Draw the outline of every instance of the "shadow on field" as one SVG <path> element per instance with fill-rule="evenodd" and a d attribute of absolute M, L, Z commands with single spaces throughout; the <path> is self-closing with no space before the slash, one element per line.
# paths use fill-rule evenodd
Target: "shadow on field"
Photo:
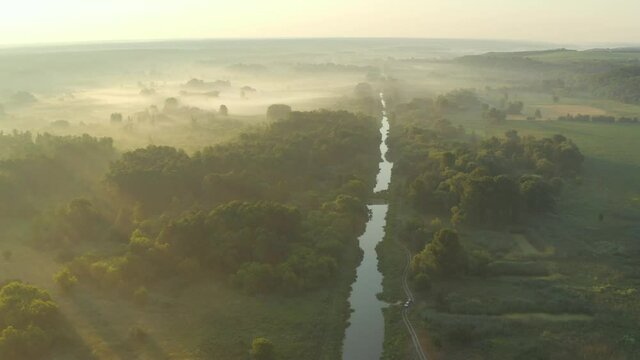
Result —
<path fill-rule="evenodd" d="M 168 359 L 167 355 L 154 339 L 143 329 L 136 327 L 134 323 L 135 319 L 130 319 L 132 323 L 132 327 L 126 333 L 116 330 L 111 324 L 111 320 L 107 318 L 101 313 L 100 308 L 90 296 L 86 295 L 80 297 L 76 295 L 71 298 L 71 300 L 80 314 L 87 323 L 95 332 L 105 347 L 106 354 L 95 355 L 96 352 L 102 352 L 102 349 L 94 349 L 92 354 L 84 359 L 94 359 L 98 358 L 119 359 L 125 360 L 142 358 L 145 359 Z M 139 328 L 142 332 L 136 332 Z"/>

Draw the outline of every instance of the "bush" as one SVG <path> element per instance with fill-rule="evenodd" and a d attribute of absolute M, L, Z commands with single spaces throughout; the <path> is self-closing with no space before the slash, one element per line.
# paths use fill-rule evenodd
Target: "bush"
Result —
<path fill-rule="evenodd" d="M 275 359 L 275 349 L 273 343 L 269 340 L 265 338 L 260 337 L 253 340 L 252 345 L 250 352 L 251 357 L 256 360 L 271 360 Z"/>
<path fill-rule="evenodd" d="M 12 258 L 13 254 L 11 250 L 4 250 L 2 253 L 2 255 L 5 261 L 9 261 Z"/>

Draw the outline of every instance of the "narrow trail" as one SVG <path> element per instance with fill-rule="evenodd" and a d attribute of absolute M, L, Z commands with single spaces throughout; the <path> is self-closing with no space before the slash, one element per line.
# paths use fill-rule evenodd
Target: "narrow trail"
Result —
<path fill-rule="evenodd" d="M 429 360 L 422 348 L 420 341 L 410 320 L 408 314 L 410 307 L 403 307 L 402 311 L 402 315 L 403 321 L 411 337 L 413 343 L 414 349 L 419 360 Z M 408 277 L 411 258 L 411 254 L 409 250 L 403 244 L 398 241 L 399 245 L 402 247 L 406 254 L 407 258 L 407 262 L 403 272 L 402 281 L 402 286 L 407 298 L 413 303 L 414 299 L 413 294 L 409 286 L 407 281 Z"/>

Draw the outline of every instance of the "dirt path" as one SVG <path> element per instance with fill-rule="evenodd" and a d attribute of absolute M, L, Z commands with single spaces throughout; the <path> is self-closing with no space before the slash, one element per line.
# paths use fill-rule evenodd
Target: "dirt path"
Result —
<path fill-rule="evenodd" d="M 402 315 L 403 321 L 411 337 L 414 348 L 418 359 L 421 360 L 429 360 L 422 348 L 420 340 L 409 318 L 408 314 L 411 308 L 409 307 L 403 307 L 402 311 Z M 414 298 L 411 290 L 408 284 L 407 278 L 408 278 L 409 269 L 411 258 L 411 253 L 404 245 L 400 243 L 405 252 L 407 256 L 407 262 L 403 273 L 402 280 L 402 286 L 407 298 L 413 303 Z"/>

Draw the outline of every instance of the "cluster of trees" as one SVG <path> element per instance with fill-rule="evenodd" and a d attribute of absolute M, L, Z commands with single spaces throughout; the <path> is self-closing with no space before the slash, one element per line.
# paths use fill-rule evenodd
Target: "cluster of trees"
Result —
<path fill-rule="evenodd" d="M 559 91 L 563 94 L 583 94 L 587 92 L 597 97 L 607 98 L 628 103 L 640 103 L 640 66 L 634 61 L 621 61 L 613 54 L 610 61 L 594 61 L 587 55 L 583 58 L 573 50 L 557 49 L 558 50 L 506 53 L 490 53 L 482 55 L 467 56 L 459 58 L 456 62 L 477 68 L 494 69 L 501 71 L 515 71 L 530 82 L 529 89 L 555 94 Z M 535 80 L 528 79 L 528 75 L 533 73 L 537 74 Z M 574 59 L 571 61 L 556 61 L 564 57 Z M 552 55 L 554 61 L 547 61 L 546 55 Z M 541 75 L 547 79 L 541 81 L 537 80 Z M 553 95 L 555 101 L 558 97 Z"/>
<path fill-rule="evenodd" d="M 288 118 L 292 110 L 290 106 L 285 104 L 274 104 L 269 106 L 267 110 L 266 115 L 267 120 L 272 121 L 286 119 Z"/>
<path fill-rule="evenodd" d="M 465 274 L 468 270 L 469 260 L 466 251 L 460 243 L 458 234 L 455 230 L 449 229 L 442 229 L 433 234 L 433 240 L 428 243 L 423 249 L 412 258 L 410 266 L 414 283 L 420 288 L 424 289 L 429 286 L 432 279 L 439 279 L 455 277 Z"/>
<path fill-rule="evenodd" d="M 113 223 L 105 212 L 95 207 L 93 203 L 87 199 L 79 198 L 71 201 L 67 204 L 51 211 L 44 211 L 34 218 L 33 227 L 34 238 L 38 245 L 43 245 L 49 248 L 71 248 L 80 244 L 96 240 L 100 241 L 121 239 L 122 235 L 118 233 Z"/>
<path fill-rule="evenodd" d="M 482 117 L 485 119 L 489 122 L 495 124 L 501 124 L 505 122 L 506 121 L 507 113 L 506 111 L 498 109 L 494 107 L 488 107 L 488 106 L 483 110 Z"/>
<path fill-rule="evenodd" d="M 468 89 L 458 89 L 442 95 L 440 95 L 435 99 L 434 104 L 437 110 L 444 112 L 448 111 L 453 110 L 457 111 L 467 109 L 478 105 L 480 102 L 475 91 Z"/>
<path fill-rule="evenodd" d="M 24 359 L 31 360 L 49 358 L 51 352 L 56 341 L 60 338 L 62 325 L 57 306 L 46 291 L 20 282 L 15 281 L 6 284 L 0 288 L 0 358 L 17 360 Z"/>
<path fill-rule="evenodd" d="M 509 102 L 506 106 L 506 113 L 512 115 L 521 115 L 524 108 L 524 103 L 521 101 L 516 101 L 514 102 Z"/>
<path fill-rule="evenodd" d="M 598 74 L 586 76 L 583 81 L 596 96 L 602 96 L 629 103 L 640 103 L 640 66 L 636 65 L 630 66 L 620 66 Z"/>
<path fill-rule="evenodd" d="M 176 275 L 188 278 L 210 273 L 249 293 L 285 292 L 294 293 L 326 285 L 345 262 L 345 253 L 356 253 L 357 237 L 363 230 L 369 215 L 366 204 L 377 168 L 379 133 L 375 119 L 346 112 L 319 111 L 305 113 L 291 112 L 288 117 L 246 134 L 233 142 L 204 149 L 192 155 L 171 147 L 153 146 L 128 152 L 112 164 L 105 179 L 115 196 L 111 200 L 120 205 L 120 212 L 110 214 L 85 200 L 75 200 L 54 214 L 40 231 L 49 243 L 55 243 L 55 238 L 69 244 L 84 239 L 128 239 L 121 234 L 130 233 L 125 251 L 118 256 L 104 257 L 89 255 L 75 257 L 60 274 L 61 284 L 72 278 L 110 288 L 124 289 L 131 293 L 150 282 Z"/>
<path fill-rule="evenodd" d="M 78 257 L 68 264 L 68 271 L 76 278 L 109 288 L 132 290 L 150 282 L 176 275 L 191 278 L 207 273 L 221 276 L 237 287 L 249 293 L 263 293 L 276 292 L 294 293 L 323 286 L 336 274 L 343 249 L 355 245 L 355 240 L 369 216 L 363 200 L 347 195 L 341 195 L 333 201 L 326 203 L 319 209 L 305 214 L 299 208 L 272 202 L 231 202 L 218 206 L 208 213 L 202 211 L 186 213 L 168 222 L 155 237 L 146 234 L 141 230 L 134 231 L 129 241 L 126 253 L 120 256 L 105 259 L 89 255 Z"/>
<path fill-rule="evenodd" d="M 406 197 L 418 210 L 439 215 L 450 215 L 453 223 L 467 223 L 500 226 L 517 222 L 524 214 L 554 211 L 555 197 L 563 186 L 562 177 L 577 175 L 584 159 L 577 146 L 560 134 L 550 138 L 537 139 L 531 136 L 521 137 L 514 131 L 507 132 L 504 138 L 493 137 L 483 141 L 455 142 L 434 131 L 413 126 L 391 136 L 390 141 L 391 155 L 395 163 L 394 172 L 407 177 Z"/>
<path fill-rule="evenodd" d="M 14 132 L 9 134 L 0 133 L 0 200 L 0 216 L 21 216 L 30 215 L 49 201 L 72 195 L 78 195 L 86 193 L 101 180 L 101 175 L 107 170 L 109 163 L 117 157 L 111 138 L 95 138 L 87 135 L 79 136 L 55 136 L 48 134 L 33 135 L 29 132 Z"/>
<path fill-rule="evenodd" d="M 595 123 L 616 124 L 636 124 L 640 123 L 639 118 L 635 117 L 634 118 L 628 117 L 619 117 L 600 115 L 583 115 L 579 114 L 575 115 L 568 114 L 565 116 L 557 117 L 557 121 L 576 122 L 591 122 Z"/>
<path fill-rule="evenodd" d="M 368 160 L 375 158 L 379 136 L 374 119 L 346 112 L 315 111 L 311 112 L 292 112 L 287 119 L 272 123 L 264 128 L 241 135 L 237 141 L 206 148 L 190 156 L 181 150 L 165 146 L 150 146 L 125 153 L 120 160 L 113 163 L 106 176 L 107 181 L 120 196 L 133 203 L 139 203 L 144 211 L 157 213 L 172 209 L 182 210 L 195 204 L 210 208 L 231 200 L 269 200 L 299 204 L 317 201 L 312 198 L 320 197 L 323 202 L 335 198 L 337 189 L 350 180 L 367 178 L 371 170 Z"/>
<path fill-rule="evenodd" d="M 522 101 L 508 102 L 506 97 L 499 107 L 492 107 L 487 104 L 482 104 L 482 118 L 493 124 L 503 124 L 506 120 L 508 115 L 522 115 L 524 108 L 524 104 Z M 528 116 L 526 120 L 534 120 L 542 118 L 542 113 L 540 109 L 536 109 L 533 116 Z"/>
<path fill-rule="evenodd" d="M 481 105 L 476 93 L 472 90 L 464 89 L 460 89 L 438 96 L 435 100 L 428 98 L 415 98 L 407 103 L 401 103 L 396 106 L 393 116 L 396 122 L 405 124 L 407 126 L 415 125 L 419 127 L 427 127 L 434 130 L 444 136 L 453 137 L 464 134 L 464 130 L 459 126 L 455 128 L 445 116 L 454 112 L 462 111 Z"/>

